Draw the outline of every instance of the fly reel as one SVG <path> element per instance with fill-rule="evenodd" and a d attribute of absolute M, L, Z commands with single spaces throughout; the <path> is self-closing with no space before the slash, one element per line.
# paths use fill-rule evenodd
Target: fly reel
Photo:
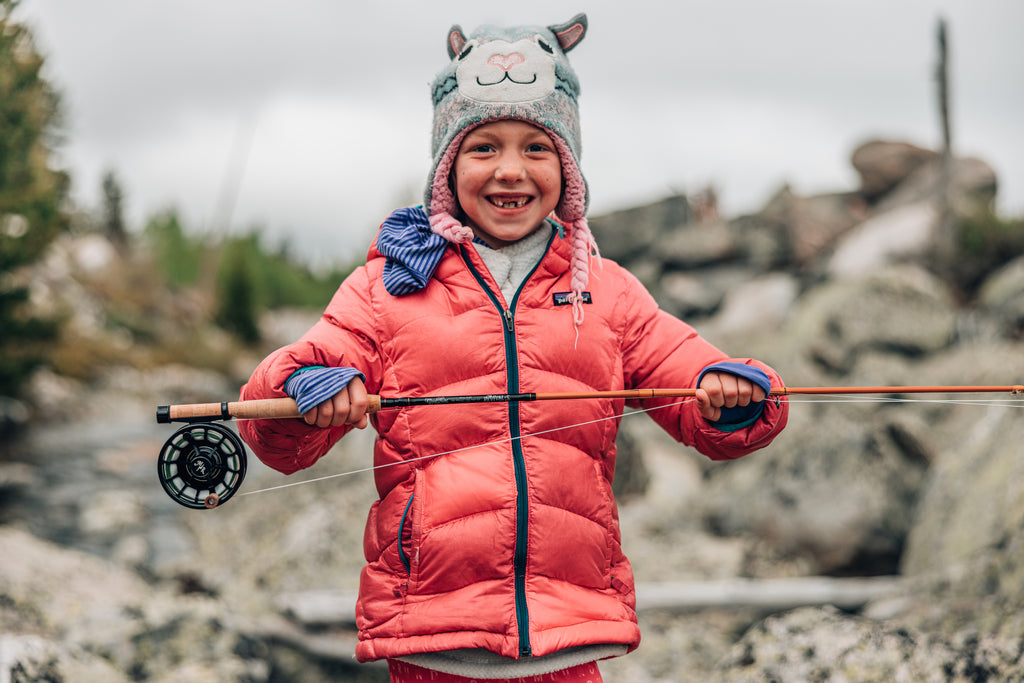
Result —
<path fill-rule="evenodd" d="M 156 421 L 162 424 L 177 422 L 187 423 L 168 439 L 161 450 L 157 465 L 159 479 L 166 493 L 177 503 L 190 509 L 208 509 L 216 507 L 230 499 L 240 487 L 246 472 L 247 455 L 243 444 L 234 431 L 217 423 L 235 418 L 250 419 L 274 419 L 300 416 L 292 398 L 259 400 L 244 402 L 157 406 Z"/>
<path fill-rule="evenodd" d="M 182 427 L 165 442 L 158 459 L 158 477 L 166 493 L 177 503 L 190 509 L 210 509 L 230 499 L 240 487 L 246 472 L 246 454 L 242 442 L 234 432 L 226 427 L 210 422 L 193 422 Z"/>

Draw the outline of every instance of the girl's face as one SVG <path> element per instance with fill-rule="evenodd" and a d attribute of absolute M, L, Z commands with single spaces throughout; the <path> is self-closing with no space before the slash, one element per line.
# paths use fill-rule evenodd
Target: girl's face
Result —
<path fill-rule="evenodd" d="M 562 178 L 559 154 L 550 137 L 538 127 L 518 120 L 503 120 L 484 124 L 470 131 L 462 141 L 454 163 L 455 193 L 463 212 L 466 225 L 481 239 L 494 248 L 505 246 L 531 234 L 556 207 L 561 195 Z"/>

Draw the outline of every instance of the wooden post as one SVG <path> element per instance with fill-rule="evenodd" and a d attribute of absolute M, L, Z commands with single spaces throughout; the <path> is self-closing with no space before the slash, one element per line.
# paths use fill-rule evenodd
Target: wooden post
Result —
<path fill-rule="evenodd" d="M 934 263 L 942 276 L 953 277 L 956 254 L 956 237 L 955 214 L 952 203 L 953 173 L 952 128 L 950 118 L 949 37 L 945 19 L 940 17 L 937 28 L 937 43 L 938 57 L 935 72 L 937 100 L 942 142 L 940 175 L 936 190 L 936 206 L 938 219 L 934 248 Z"/>

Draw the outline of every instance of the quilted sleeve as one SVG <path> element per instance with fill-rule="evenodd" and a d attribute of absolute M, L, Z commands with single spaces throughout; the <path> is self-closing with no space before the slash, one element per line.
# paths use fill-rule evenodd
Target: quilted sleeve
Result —
<path fill-rule="evenodd" d="M 717 363 L 731 362 L 758 367 L 767 374 L 773 388 L 784 386 L 778 373 L 768 366 L 754 359 L 730 357 L 703 338 L 689 325 L 659 309 L 651 296 L 634 277 L 626 275 L 628 295 L 621 297 L 624 326 L 622 336 L 625 386 L 632 388 L 693 388 L 705 368 Z M 677 440 L 693 447 L 709 458 L 717 460 L 735 459 L 766 446 L 782 431 L 788 418 L 788 402 L 769 397 L 759 418 L 747 427 L 733 431 L 722 431 L 699 415 L 695 400 L 653 399 L 640 402 L 643 408 L 659 407 L 648 414 Z"/>
<path fill-rule="evenodd" d="M 366 268 L 362 267 L 353 272 L 341 285 L 319 321 L 297 341 L 273 352 L 259 364 L 240 391 L 241 400 L 285 397 L 284 384 L 297 369 L 312 366 L 356 368 L 365 374 L 368 392 L 378 393 L 381 363 L 372 316 L 371 293 Z M 309 467 L 322 457 L 352 426 L 347 426 L 324 429 L 309 425 L 300 419 L 252 420 L 239 423 L 239 433 L 258 458 L 270 467 L 287 474 Z"/>

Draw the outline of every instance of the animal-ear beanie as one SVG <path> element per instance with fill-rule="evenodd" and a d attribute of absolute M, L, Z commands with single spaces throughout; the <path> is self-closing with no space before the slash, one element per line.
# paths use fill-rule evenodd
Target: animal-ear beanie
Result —
<path fill-rule="evenodd" d="M 596 253 L 596 246 L 585 219 L 590 194 L 579 164 L 581 148 L 578 102 L 579 82 L 565 54 L 581 42 L 587 31 L 586 14 L 579 14 L 562 25 L 509 27 L 481 26 L 468 37 L 457 24 L 449 30 L 447 38 L 448 65 L 435 77 L 431 90 L 433 108 L 432 165 L 424 199 L 432 230 L 453 243 L 471 241 L 473 231 L 459 222 L 457 203 L 448 180 L 462 140 L 471 129 L 487 122 L 512 119 L 538 125 L 552 138 L 560 157 L 563 182 L 562 194 L 554 215 L 566 229 L 572 245 L 571 286 L 574 296 L 574 318 L 578 324 L 582 319 L 581 297 L 589 279 L 590 257 Z"/>

